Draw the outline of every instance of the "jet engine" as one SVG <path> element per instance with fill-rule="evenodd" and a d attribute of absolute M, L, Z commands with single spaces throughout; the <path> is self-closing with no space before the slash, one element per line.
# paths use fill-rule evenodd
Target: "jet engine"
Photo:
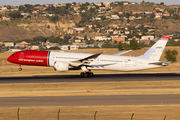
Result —
<path fill-rule="evenodd" d="M 68 71 L 69 69 L 69 63 L 65 62 L 62 62 L 58 61 L 54 63 L 54 69 L 57 71 Z"/>

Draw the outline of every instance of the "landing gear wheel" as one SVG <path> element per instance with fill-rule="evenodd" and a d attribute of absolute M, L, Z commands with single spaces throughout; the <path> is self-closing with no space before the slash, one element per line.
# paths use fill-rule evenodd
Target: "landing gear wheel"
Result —
<path fill-rule="evenodd" d="M 22 68 L 17 69 L 20 71 L 22 71 Z"/>
<path fill-rule="evenodd" d="M 88 77 L 89 75 L 89 73 L 87 71 L 85 74 L 84 72 L 84 77 Z"/>
<path fill-rule="evenodd" d="M 85 74 L 86 73 L 82 72 L 80 74 L 83 78 Z"/>
<path fill-rule="evenodd" d="M 91 77 L 95 75 L 91 72 L 84 72 L 86 73 L 82 72 L 79 74 L 83 77 Z"/>
<path fill-rule="evenodd" d="M 94 76 L 94 75 L 91 71 L 89 74 L 90 77 Z"/>

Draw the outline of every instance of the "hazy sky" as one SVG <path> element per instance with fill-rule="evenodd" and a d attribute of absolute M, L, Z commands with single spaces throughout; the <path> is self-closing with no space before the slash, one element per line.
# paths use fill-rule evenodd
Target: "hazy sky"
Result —
<path fill-rule="evenodd" d="M 87 2 L 91 3 L 94 2 L 92 3 L 103 2 L 107 0 L 1 0 L 0 3 L 0 5 L 10 5 L 17 6 L 25 4 L 47 4 L 60 3 L 60 4 L 64 3 L 68 3 L 77 2 L 77 3 L 82 2 Z M 180 6 L 180 0 L 144 0 L 146 2 L 153 2 L 158 3 L 163 2 L 167 5 L 179 4 Z M 128 0 L 126 1 L 133 2 L 142 2 L 143 0 Z M 107 1 L 112 2 L 118 1 L 120 0 L 109 0 Z M 127 0 L 122 0 L 125 1 Z"/>

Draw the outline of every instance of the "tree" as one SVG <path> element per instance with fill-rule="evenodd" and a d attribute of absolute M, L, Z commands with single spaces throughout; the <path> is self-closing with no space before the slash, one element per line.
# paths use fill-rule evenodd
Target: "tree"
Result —
<path fill-rule="evenodd" d="M 115 48 L 117 46 L 115 46 L 110 43 L 105 43 L 100 47 L 105 48 Z"/>
<path fill-rule="evenodd" d="M 120 41 L 117 45 L 117 47 L 119 51 L 122 50 L 123 50 L 123 43 L 121 42 Z"/>
<path fill-rule="evenodd" d="M 127 50 L 130 49 L 130 45 L 126 43 L 123 43 L 123 49 Z"/>
<path fill-rule="evenodd" d="M 22 18 L 21 13 L 18 11 L 13 11 L 8 14 L 10 17 L 15 19 L 16 18 Z"/>
<path fill-rule="evenodd" d="M 167 50 L 165 53 L 165 58 L 169 61 L 177 62 L 176 56 L 178 55 L 178 54 L 177 50 L 173 49 L 175 50 L 170 51 L 172 50 Z"/>
<path fill-rule="evenodd" d="M 20 11 L 24 12 L 25 8 L 23 5 L 20 5 L 19 7 L 19 11 Z"/>
<path fill-rule="evenodd" d="M 138 49 L 139 47 L 139 45 L 136 39 L 134 37 L 130 42 L 130 48 L 134 50 Z"/>
<path fill-rule="evenodd" d="M 164 5 L 164 2 L 161 2 L 160 5 Z"/>
<path fill-rule="evenodd" d="M 59 17 L 57 16 L 53 16 L 49 17 L 50 21 L 54 22 L 55 24 L 59 19 Z"/>

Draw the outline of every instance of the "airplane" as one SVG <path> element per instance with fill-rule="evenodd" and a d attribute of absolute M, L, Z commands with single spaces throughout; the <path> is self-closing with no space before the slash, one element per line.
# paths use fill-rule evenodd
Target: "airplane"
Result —
<path fill-rule="evenodd" d="M 21 65 L 43 66 L 54 67 L 55 70 L 58 71 L 80 70 L 84 71 L 80 73 L 80 75 L 86 77 L 90 77 L 94 75 L 91 71 L 92 70 L 108 70 L 124 72 L 141 70 L 156 68 L 168 65 L 172 61 L 163 62 L 159 61 L 160 58 L 170 36 L 166 35 L 160 39 L 147 51 L 142 55 L 137 57 L 127 56 L 122 56 L 122 54 L 126 53 L 131 51 L 131 50 L 111 55 L 108 55 L 102 54 L 103 52 L 95 54 L 81 53 L 68 52 L 60 51 L 47 51 L 33 50 L 29 50 L 19 51 L 14 53 L 10 56 L 8 57 L 7 61 L 17 64 L 20 68 L 19 69 L 20 72 L 22 70 Z"/>

